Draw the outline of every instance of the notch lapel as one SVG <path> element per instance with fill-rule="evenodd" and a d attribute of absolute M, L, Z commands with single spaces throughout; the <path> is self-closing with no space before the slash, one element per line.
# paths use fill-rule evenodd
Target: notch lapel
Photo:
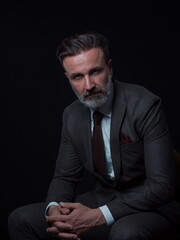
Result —
<path fill-rule="evenodd" d="M 89 171 L 93 171 L 92 153 L 91 148 L 92 148 L 91 143 L 92 134 L 91 131 L 91 121 L 90 110 L 86 107 L 84 107 L 84 111 L 82 111 L 81 119 L 83 120 L 79 121 L 83 124 L 81 124 L 81 128 L 79 134 L 80 134 L 83 141 L 84 149 L 85 149 L 85 153 L 87 157 L 87 162 L 84 164 L 91 170 Z"/>
<path fill-rule="evenodd" d="M 124 91 L 122 87 L 118 84 L 117 85 L 115 81 L 114 86 L 115 84 L 114 91 L 114 96 L 112 113 L 111 124 L 110 143 L 111 154 L 112 160 L 115 176 L 115 181 L 118 182 L 118 180 L 121 174 L 121 156 L 119 138 L 120 130 L 125 112 L 126 108 L 126 105 Z"/>

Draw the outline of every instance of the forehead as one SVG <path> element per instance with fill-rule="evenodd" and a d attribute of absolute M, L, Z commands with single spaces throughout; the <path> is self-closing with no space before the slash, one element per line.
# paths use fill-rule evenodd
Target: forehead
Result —
<path fill-rule="evenodd" d="M 66 71 L 70 73 L 74 72 L 78 72 L 87 71 L 92 68 L 96 67 L 101 66 L 105 63 L 105 60 L 103 51 L 99 48 L 93 48 L 87 51 L 83 51 L 79 54 L 78 55 L 65 57 L 63 61 L 63 65 Z"/>

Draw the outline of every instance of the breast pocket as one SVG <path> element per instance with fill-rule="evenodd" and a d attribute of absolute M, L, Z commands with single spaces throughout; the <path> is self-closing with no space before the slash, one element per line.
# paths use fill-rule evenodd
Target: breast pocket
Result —
<path fill-rule="evenodd" d="M 141 140 L 137 140 L 136 142 L 132 142 L 127 144 L 124 144 L 120 145 L 121 157 L 122 161 L 121 162 L 122 171 L 121 178 L 121 182 L 133 183 L 132 184 L 140 179 L 144 178 L 145 172 L 144 162 L 144 158 L 143 141 Z"/>

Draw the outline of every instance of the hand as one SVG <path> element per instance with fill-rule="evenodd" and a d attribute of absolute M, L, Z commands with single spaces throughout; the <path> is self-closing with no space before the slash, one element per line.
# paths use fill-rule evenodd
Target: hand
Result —
<path fill-rule="evenodd" d="M 72 229 L 73 229 L 71 225 L 67 224 L 65 224 L 62 222 L 57 221 L 59 222 L 53 221 L 51 223 L 51 227 L 47 228 L 47 232 L 52 233 L 52 234 L 54 237 L 62 239 L 62 238 L 67 239 L 73 239 L 80 240 L 75 233 L 71 233 Z M 57 217 L 61 215 L 66 215 L 70 214 L 70 210 L 66 208 L 62 208 L 61 206 L 57 206 L 53 205 L 49 207 L 48 212 L 48 219 L 51 215 L 51 217 Z"/>
<path fill-rule="evenodd" d="M 100 209 L 99 208 L 95 209 L 92 209 L 85 206 L 79 203 L 60 203 L 61 205 L 62 210 L 60 211 L 63 211 L 63 209 L 69 209 L 70 213 L 67 215 L 50 216 L 47 220 L 48 222 L 53 223 L 53 224 L 55 228 L 60 230 L 58 236 L 68 240 L 70 235 L 67 236 L 61 234 L 63 228 L 65 231 L 65 226 L 67 227 L 66 230 L 66 234 L 68 230 L 72 233 L 76 234 L 76 236 L 80 236 L 89 231 L 93 228 L 95 227 L 106 223 L 106 221 Z M 69 230 L 68 228 L 67 226 L 69 226 Z M 55 229 L 51 229 L 52 231 Z"/>
<path fill-rule="evenodd" d="M 51 205 L 48 210 L 48 216 L 55 216 L 60 214 L 67 215 L 70 213 L 70 210 L 66 208 L 62 208 L 59 204 L 59 206 L 53 205 Z"/>

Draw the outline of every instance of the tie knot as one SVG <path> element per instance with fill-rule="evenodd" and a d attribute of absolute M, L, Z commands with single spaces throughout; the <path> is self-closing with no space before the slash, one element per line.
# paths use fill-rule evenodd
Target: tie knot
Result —
<path fill-rule="evenodd" d="M 103 117 L 103 114 L 98 111 L 94 111 L 93 116 L 95 126 L 96 125 L 100 125 Z"/>

